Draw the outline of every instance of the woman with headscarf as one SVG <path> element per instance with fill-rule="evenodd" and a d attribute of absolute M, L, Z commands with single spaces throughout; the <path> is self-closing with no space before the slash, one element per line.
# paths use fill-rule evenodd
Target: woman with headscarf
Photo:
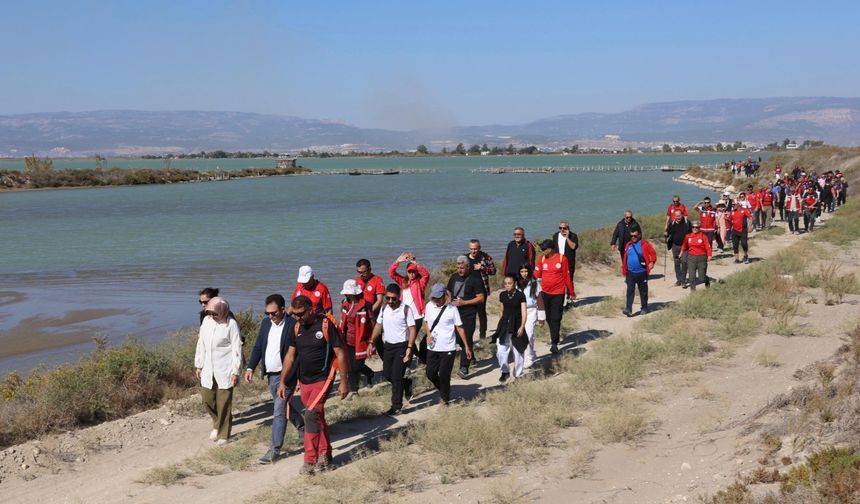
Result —
<path fill-rule="evenodd" d="M 210 439 L 221 445 L 226 444 L 231 432 L 232 424 L 232 403 L 233 387 L 237 384 L 242 362 L 242 344 L 239 327 L 235 319 L 229 316 L 230 308 L 226 300 L 220 297 L 213 297 L 207 304 L 204 312 L 205 316 L 199 330 L 199 335 L 195 355 L 195 375 L 200 381 L 202 389 L 201 394 L 203 403 L 213 422 L 213 429 L 210 434 Z"/>

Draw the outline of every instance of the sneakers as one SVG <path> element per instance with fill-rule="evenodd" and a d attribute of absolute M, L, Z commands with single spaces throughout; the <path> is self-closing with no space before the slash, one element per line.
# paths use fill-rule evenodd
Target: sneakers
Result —
<path fill-rule="evenodd" d="M 358 395 L 357 392 L 353 391 L 350 391 L 344 399 L 345 400 L 353 400 Z"/>
<path fill-rule="evenodd" d="M 679 281 L 676 281 L 674 285 L 676 286 L 680 286 L 683 285 L 683 282 Z"/>
<path fill-rule="evenodd" d="M 467 379 L 468 373 L 468 369 L 466 368 L 462 368 L 462 367 L 457 371 L 457 376 L 462 379 Z"/>
<path fill-rule="evenodd" d="M 734 261 L 734 264 L 740 264 L 741 262 L 741 260 L 736 258 Z"/>
<path fill-rule="evenodd" d="M 210 433 L 209 438 L 210 440 L 215 441 L 216 440 L 218 435 L 218 431 L 217 429 L 213 429 Z"/>
<path fill-rule="evenodd" d="M 303 463 L 303 464 L 299 472 L 300 475 L 305 475 L 309 476 L 314 474 L 315 472 L 315 468 L 314 464 L 308 463 Z"/>
<path fill-rule="evenodd" d="M 228 442 L 228 441 L 229 440 L 221 438 L 223 439 L 217 439 L 215 443 L 218 446 L 223 446 L 229 443 Z"/>
<path fill-rule="evenodd" d="M 505 372 L 501 373 L 499 380 L 500 383 L 504 383 L 508 380 L 509 376 L 509 373 L 503 373 Z"/>
<path fill-rule="evenodd" d="M 746 264 L 750 264 L 750 262 L 749 258 L 745 256 L 743 259 L 743 263 Z"/>
<path fill-rule="evenodd" d="M 650 308 L 647 306 L 642 306 L 640 310 L 640 315 L 642 315 L 646 314 L 650 312 Z"/>
<path fill-rule="evenodd" d="M 383 414 L 390 416 L 395 416 L 397 415 L 401 412 L 402 408 L 400 407 L 396 407 L 392 406 Z"/>
<path fill-rule="evenodd" d="M 552 355 L 557 355 L 559 354 L 559 350 L 558 349 L 557 344 L 552 344 L 550 348 L 550 351 Z"/>
<path fill-rule="evenodd" d="M 274 448 L 270 448 L 267 452 L 258 459 L 258 464 L 271 464 L 280 457 L 280 450 L 275 450 Z"/>
<path fill-rule="evenodd" d="M 630 317 L 632 316 L 632 312 L 626 308 L 622 310 L 622 314 L 628 317 Z"/>
<path fill-rule="evenodd" d="M 685 282 L 682 286 L 683 289 L 686 289 L 690 287 L 690 284 L 687 282 Z"/>
<path fill-rule="evenodd" d="M 367 387 L 369 388 L 373 386 L 374 376 L 375 376 L 375 372 L 371 371 L 370 374 L 366 375 Z"/>

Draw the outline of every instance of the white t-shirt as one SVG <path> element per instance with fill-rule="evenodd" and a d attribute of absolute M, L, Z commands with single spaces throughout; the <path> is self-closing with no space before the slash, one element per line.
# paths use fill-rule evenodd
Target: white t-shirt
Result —
<path fill-rule="evenodd" d="M 561 254 L 564 254 L 566 245 L 567 237 L 566 237 L 559 232 L 557 240 L 558 240 L 558 249 Z"/>
<path fill-rule="evenodd" d="M 410 311 L 414 314 L 419 314 L 419 312 L 413 298 L 411 290 L 407 285 L 402 291 L 402 303 L 408 305 Z"/>
<path fill-rule="evenodd" d="M 387 343 L 403 343 L 408 341 L 408 326 L 415 326 L 414 311 L 401 302 L 397 309 L 393 309 L 389 306 L 385 305 L 378 316 L 377 323 L 382 324 L 383 330 L 383 341 Z"/>
<path fill-rule="evenodd" d="M 266 372 L 271 373 L 280 372 L 282 369 L 282 362 L 280 352 L 281 335 L 283 331 L 286 317 L 281 320 L 280 324 L 271 323 L 265 350 L 265 358 Z"/>
<path fill-rule="evenodd" d="M 461 326 L 462 322 L 458 310 L 453 304 L 448 304 L 432 332 L 433 343 L 431 347 L 428 339 L 428 350 L 436 352 L 446 352 L 455 351 L 457 338 L 455 326 Z M 431 301 L 425 308 L 425 322 L 431 327 L 442 309 Z"/>

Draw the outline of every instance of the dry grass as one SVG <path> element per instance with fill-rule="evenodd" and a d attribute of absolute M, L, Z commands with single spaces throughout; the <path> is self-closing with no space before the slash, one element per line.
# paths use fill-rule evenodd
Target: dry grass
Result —
<path fill-rule="evenodd" d="M 148 485 L 158 485 L 166 487 L 177 483 L 191 475 L 181 464 L 169 464 L 171 465 L 162 466 L 154 468 L 145 473 L 142 478 L 136 481 Z"/>
<path fill-rule="evenodd" d="M 528 496 L 530 492 L 519 485 L 508 482 L 498 484 L 494 484 L 489 491 L 490 502 L 496 504 L 524 504 L 533 500 Z"/>
<path fill-rule="evenodd" d="M 607 318 L 613 318 L 619 316 L 620 312 L 625 308 L 625 300 L 620 297 L 612 296 L 592 305 L 586 306 L 581 310 L 581 314 L 585 316 L 597 316 Z"/>
<path fill-rule="evenodd" d="M 620 399 L 598 414 L 589 424 L 590 431 L 596 439 L 606 443 L 633 442 L 637 440 L 649 430 L 648 416 L 643 408 L 634 401 Z"/>
<path fill-rule="evenodd" d="M 782 364 L 778 359 L 777 355 L 773 353 L 765 351 L 762 351 L 755 356 L 755 362 L 758 366 L 765 367 L 774 367 L 772 368 L 780 367 Z"/>
<path fill-rule="evenodd" d="M 568 477 L 571 479 L 586 477 L 593 473 L 592 463 L 595 457 L 596 450 L 586 446 L 577 446 L 569 449 L 571 453 L 567 460 Z"/>

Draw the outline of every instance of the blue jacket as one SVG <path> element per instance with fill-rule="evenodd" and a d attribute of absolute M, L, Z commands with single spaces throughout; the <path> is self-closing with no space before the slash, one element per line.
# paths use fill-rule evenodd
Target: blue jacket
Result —
<path fill-rule="evenodd" d="M 271 327 L 272 323 L 268 316 L 261 321 L 259 332 L 253 349 L 251 353 L 247 368 L 253 370 L 259 365 L 261 366 L 261 371 L 264 376 L 267 373 L 265 365 L 265 350 L 268 343 L 269 331 Z M 280 359 L 283 360 L 288 351 L 294 337 L 294 330 L 296 321 L 293 317 L 286 315 L 280 339 Z M 297 379 L 297 370 L 298 366 L 293 366 L 293 370 L 287 380 L 287 387 L 294 387 Z"/>

